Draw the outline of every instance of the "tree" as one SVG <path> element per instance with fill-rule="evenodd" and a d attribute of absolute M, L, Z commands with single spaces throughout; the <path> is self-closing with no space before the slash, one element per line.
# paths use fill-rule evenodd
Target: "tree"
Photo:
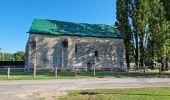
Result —
<path fill-rule="evenodd" d="M 15 61 L 24 61 L 24 57 L 25 53 L 23 51 L 19 51 L 14 54 Z"/>
<path fill-rule="evenodd" d="M 128 64 L 129 57 L 132 51 L 135 59 L 136 66 L 138 66 L 138 62 L 140 58 L 140 66 L 144 68 L 144 63 L 146 59 L 150 59 L 152 66 L 153 69 L 155 65 L 155 61 L 158 59 L 161 59 L 162 63 L 166 61 L 167 62 L 169 58 L 168 59 L 169 51 L 169 45 L 170 43 L 168 37 L 170 38 L 168 28 L 169 24 L 167 24 L 166 18 L 168 19 L 169 18 L 168 14 L 164 12 L 169 10 L 170 5 L 165 4 L 164 5 L 166 5 L 165 10 L 164 9 L 163 4 L 158 0 L 117 0 L 117 12 L 118 28 L 123 34 L 124 32 L 124 41 L 126 53 L 126 61 Z M 164 3 L 168 3 L 167 2 L 166 0 L 162 0 Z M 130 47 L 133 47 L 133 50 L 130 49 Z"/>
<path fill-rule="evenodd" d="M 149 8 L 148 4 L 148 0 L 130 0 L 129 5 L 129 19 L 131 22 L 131 29 L 133 33 L 133 45 L 134 55 L 136 67 L 138 67 L 139 57 L 140 55 L 140 66 L 143 67 L 144 65 L 144 63 L 146 56 L 145 50 L 146 46 L 145 38 L 147 37 L 147 33 L 148 17 L 148 8 Z"/>
<path fill-rule="evenodd" d="M 147 35 L 147 30 L 148 20 L 148 16 L 147 18 L 148 14 L 148 7 L 149 9 L 148 4 L 148 0 L 138 0 L 136 4 L 137 4 L 136 11 L 137 13 L 135 17 L 136 18 L 135 22 L 138 24 L 138 28 L 137 32 L 138 30 L 139 42 L 140 58 L 140 66 L 143 67 L 144 67 L 144 60 L 146 56 L 145 54 L 145 50 L 144 48 L 145 46 L 144 41 Z"/>
<path fill-rule="evenodd" d="M 167 21 L 166 21 L 164 8 L 162 4 L 159 0 L 150 0 L 149 3 L 148 2 L 150 8 L 149 9 L 148 20 L 149 18 L 148 25 L 149 36 L 148 39 L 148 50 L 150 54 L 150 56 L 149 57 L 152 63 L 152 67 L 154 67 L 154 63 L 156 60 L 157 59 L 161 59 L 162 66 L 163 64 L 164 66 L 165 58 L 165 52 L 166 50 L 165 45 L 167 34 L 167 24 L 166 26 Z M 163 66 L 162 67 L 163 69 Z"/>
<path fill-rule="evenodd" d="M 138 21 L 136 17 L 138 13 L 137 10 L 137 1 L 139 0 L 130 0 L 129 3 L 128 7 L 129 5 L 129 19 L 131 22 L 131 29 L 133 34 L 132 35 L 132 53 L 133 51 L 132 55 L 134 56 L 135 60 L 136 67 L 138 67 L 138 63 L 139 53 L 139 38 L 138 29 L 138 25 L 137 21 Z"/>
<path fill-rule="evenodd" d="M 161 0 L 164 6 L 164 11 L 166 12 L 165 15 L 167 20 L 170 21 L 170 4 L 169 0 Z"/>
<path fill-rule="evenodd" d="M 168 70 L 168 61 L 170 61 L 170 2 L 167 0 L 161 0 L 163 4 L 166 18 L 168 22 L 166 24 L 167 32 L 166 30 L 167 35 L 166 38 L 167 36 L 165 44 L 166 52 L 165 51 L 166 55 L 166 70 Z"/>
<path fill-rule="evenodd" d="M 118 26 L 117 26 L 121 33 L 123 33 L 124 38 L 125 52 L 125 59 L 127 64 L 127 68 L 130 68 L 130 48 L 131 32 L 129 23 L 128 14 L 128 4 L 129 0 L 118 0 L 116 1 L 117 5 L 117 8 L 116 6 L 117 12 L 117 17 L 116 17 L 118 22 Z"/>

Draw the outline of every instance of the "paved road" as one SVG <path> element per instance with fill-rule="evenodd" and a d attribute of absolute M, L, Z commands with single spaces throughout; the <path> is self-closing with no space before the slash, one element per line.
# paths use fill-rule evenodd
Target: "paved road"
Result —
<path fill-rule="evenodd" d="M 0 100 L 40 100 L 40 98 L 46 98 L 48 100 L 53 100 L 54 98 L 54 96 L 65 95 L 67 90 L 82 89 L 86 89 L 105 88 L 129 88 L 148 87 L 155 87 L 166 86 L 170 86 L 170 78 L 126 78 L 94 78 L 90 79 L 68 79 L 48 80 L 24 80 L 4 81 L 0 81 Z"/>

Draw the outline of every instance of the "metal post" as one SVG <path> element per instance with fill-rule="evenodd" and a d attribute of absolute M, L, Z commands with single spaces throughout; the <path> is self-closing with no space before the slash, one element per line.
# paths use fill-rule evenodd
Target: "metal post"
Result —
<path fill-rule="evenodd" d="M 144 74 L 146 78 L 146 68 L 144 66 Z"/>
<path fill-rule="evenodd" d="M 161 76 L 161 67 L 159 67 L 159 76 Z"/>
<path fill-rule="evenodd" d="M 57 66 L 55 69 L 55 75 L 57 78 Z"/>
<path fill-rule="evenodd" d="M 35 47 L 35 59 L 34 72 L 34 76 L 33 76 L 35 79 L 36 75 L 37 63 L 37 56 L 36 51 L 37 53 L 37 46 L 36 48 L 37 44 Z M 36 40 L 35 39 L 35 41 L 36 41 Z"/>
<path fill-rule="evenodd" d="M 76 68 L 75 66 L 75 77 L 77 77 L 77 73 Z"/>
<path fill-rule="evenodd" d="M 7 75 L 7 79 L 9 79 L 10 75 L 10 67 L 8 67 Z"/>
<path fill-rule="evenodd" d="M 34 65 L 34 67 L 33 78 L 37 77 L 36 76 L 36 69 Z"/>
<path fill-rule="evenodd" d="M 94 75 L 95 78 L 95 64 L 93 67 Z"/>
<path fill-rule="evenodd" d="M 2 48 L 0 48 L 0 61 L 2 61 L 2 57 L 1 52 Z"/>
<path fill-rule="evenodd" d="M 111 76 L 113 76 L 113 65 L 111 68 Z"/>
<path fill-rule="evenodd" d="M 4 60 L 4 52 L 2 52 L 3 54 L 3 62 Z"/>

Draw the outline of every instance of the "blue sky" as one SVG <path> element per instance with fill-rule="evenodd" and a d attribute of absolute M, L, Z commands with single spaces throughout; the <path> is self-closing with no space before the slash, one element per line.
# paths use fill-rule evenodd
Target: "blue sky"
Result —
<path fill-rule="evenodd" d="M 114 24 L 116 19 L 116 0 L 0 0 L 0 47 L 3 51 L 13 53 L 17 51 L 25 51 L 25 47 L 29 34 L 27 33 L 31 25 L 33 18 L 38 18 L 53 19 L 66 21 L 77 22 L 93 23 L 110 24 Z"/>

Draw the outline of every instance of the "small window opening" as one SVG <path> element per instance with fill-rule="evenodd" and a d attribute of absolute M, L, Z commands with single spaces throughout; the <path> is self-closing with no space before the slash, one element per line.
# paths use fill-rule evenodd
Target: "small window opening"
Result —
<path fill-rule="evenodd" d="M 35 49 L 36 47 L 36 43 L 37 42 L 33 41 L 31 43 L 31 49 Z"/>
<path fill-rule="evenodd" d="M 62 43 L 64 48 L 68 48 L 68 40 L 67 42 L 66 40 Z"/>
<path fill-rule="evenodd" d="M 45 65 L 48 61 L 47 58 L 43 58 L 43 62 Z"/>
<path fill-rule="evenodd" d="M 75 53 L 77 53 L 77 44 L 75 44 Z"/>
<path fill-rule="evenodd" d="M 98 57 L 98 51 L 95 51 L 95 57 L 99 58 Z"/>

